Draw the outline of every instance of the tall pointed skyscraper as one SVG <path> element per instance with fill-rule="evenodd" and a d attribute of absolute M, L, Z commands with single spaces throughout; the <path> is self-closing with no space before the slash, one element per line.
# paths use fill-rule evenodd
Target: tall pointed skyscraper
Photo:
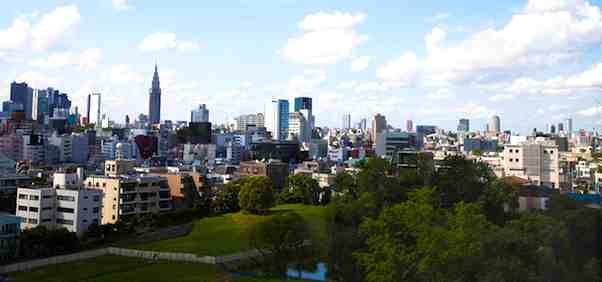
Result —
<path fill-rule="evenodd" d="M 157 64 L 155 64 L 155 68 L 152 82 L 152 86 L 149 91 L 149 122 L 152 124 L 156 124 L 160 123 L 161 119 L 161 91 L 159 77 L 158 73 Z"/>

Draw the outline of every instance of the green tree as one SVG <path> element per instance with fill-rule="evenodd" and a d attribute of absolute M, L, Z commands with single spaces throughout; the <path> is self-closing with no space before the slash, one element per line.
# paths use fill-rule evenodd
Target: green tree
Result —
<path fill-rule="evenodd" d="M 282 190 L 279 194 L 279 201 L 283 203 L 302 203 L 310 205 L 318 205 L 320 200 L 320 194 L 321 190 L 317 181 L 310 176 L 302 174 L 295 174 L 287 177 L 284 188 Z"/>
<path fill-rule="evenodd" d="M 214 209 L 217 213 L 236 212 L 240 210 L 239 199 L 239 195 L 241 188 L 245 182 L 247 178 L 241 178 L 239 180 L 225 184 L 223 188 L 218 192 L 216 193 L 214 203 Z"/>
<path fill-rule="evenodd" d="M 493 174 L 489 167 L 483 163 L 476 163 L 461 156 L 449 156 L 445 158 L 435 176 L 434 186 L 436 186 L 441 206 L 449 208 L 461 201 L 471 203 L 478 201 L 485 189 L 494 178 Z"/>
<path fill-rule="evenodd" d="M 264 214 L 273 206 L 274 200 L 274 194 L 271 181 L 266 177 L 252 176 L 247 178 L 242 186 L 241 186 L 239 194 L 239 205 L 241 209 L 254 214 Z"/>
<path fill-rule="evenodd" d="M 251 226 L 248 232 L 250 246 L 262 253 L 263 265 L 270 272 L 278 276 L 285 276 L 289 263 L 298 262 L 303 258 L 306 251 L 306 242 L 310 237 L 309 227 L 303 218 L 296 213 L 286 213 L 273 216 L 266 220 Z"/>

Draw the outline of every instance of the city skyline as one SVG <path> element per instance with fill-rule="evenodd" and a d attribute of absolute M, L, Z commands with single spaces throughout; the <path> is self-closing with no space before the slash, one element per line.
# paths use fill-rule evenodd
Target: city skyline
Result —
<path fill-rule="evenodd" d="M 574 118 L 573 130 L 599 128 L 600 103 L 595 96 L 602 83 L 602 68 L 599 61 L 602 24 L 600 17 L 600 1 L 507 1 L 503 3 L 470 1 L 464 5 L 483 11 L 474 16 L 453 4 L 433 2 L 413 5 L 408 10 L 402 3 L 388 2 L 375 7 L 366 3 L 329 3 L 285 1 L 262 3 L 238 2 L 232 9 L 232 4 L 206 3 L 184 9 L 134 1 L 107 1 L 75 1 L 58 4 L 53 1 L 16 3 L 0 21 L 0 61 L 6 68 L 0 69 L 0 98 L 7 100 L 11 81 L 24 82 L 35 89 L 54 87 L 68 93 L 80 110 L 84 109 L 87 94 L 99 92 L 103 95 L 103 111 L 112 119 L 122 123 L 126 114 L 133 116 L 148 112 L 148 88 L 151 84 L 153 63 L 156 59 L 161 67 L 163 98 L 162 119 L 185 120 L 197 104 L 205 104 L 212 110 L 211 121 L 219 124 L 239 115 L 262 112 L 264 99 L 288 99 L 292 106 L 294 97 L 312 97 L 316 126 L 338 127 L 342 114 L 351 113 L 353 124 L 376 113 L 382 113 L 391 125 L 401 128 L 408 118 L 416 124 L 435 124 L 447 129 L 455 129 L 458 118 L 470 118 L 472 128 L 483 128 L 492 114 L 498 114 L 502 120 L 502 128 L 525 133 Z M 163 24 L 159 27 L 153 25 L 155 18 Z M 192 18 L 199 24 L 189 25 Z"/>

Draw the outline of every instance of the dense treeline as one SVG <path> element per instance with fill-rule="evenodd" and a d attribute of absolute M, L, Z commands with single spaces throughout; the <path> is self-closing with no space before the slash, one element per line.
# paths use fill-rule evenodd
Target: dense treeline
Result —
<path fill-rule="evenodd" d="M 548 203 L 548 211 L 517 213 L 517 189 L 496 179 L 487 166 L 469 161 L 461 157 L 448 157 L 436 173 L 425 169 L 407 169 L 399 171 L 383 159 L 371 159 L 361 165 L 361 171 L 354 175 L 341 173 L 336 179 L 336 191 L 341 193 L 328 208 L 330 216 L 328 261 L 328 277 L 336 281 L 574 281 L 600 281 L 600 226 L 602 218 L 599 210 L 580 208 L 579 204 L 561 195 L 554 196 Z"/>

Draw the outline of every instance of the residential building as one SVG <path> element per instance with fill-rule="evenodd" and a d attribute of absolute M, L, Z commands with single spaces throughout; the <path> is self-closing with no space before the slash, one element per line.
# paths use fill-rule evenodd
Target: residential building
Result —
<path fill-rule="evenodd" d="M 21 229 L 26 229 L 33 228 L 40 225 L 50 228 L 64 228 L 81 236 L 88 228 L 91 224 L 100 224 L 101 220 L 102 195 L 102 191 L 95 189 L 80 188 L 72 189 L 68 189 L 49 187 L 36 187 L 32 188 L 18 188 L 17 208 L 16 215 L 22 218 Z"/>
<path fill-rule="evenodd" d="M 288 100 L 278 99 L 270 99 L 265 102 L 264 116 L 265 118 L 265 126 L 267 131 L 271 133 L 274 140 L 286 140 L 288 136 L 289 114 L 289 104 Z"/>
<path fill-rule="evenodd" d="M 416 134 L 407 132 L 386 132 L 384 135 L 385 152 L 384 157 L 390 160 L 397 162 L 399 152 L 404 151 L 416 151 Z"/>
<path fill-rule="evenodd" d="M 205 104 L 201 104 L 197 109 L 191 111 L 191 117 L 190 121 L 193 122 L 209 122 L 209 111 L 206 106 Z"/>
<path fill-rule="evenodd" d="M 288 164 L 277 160 L 270 160 L 266 161 L 245 161 L 240 163 L 239 173 L 240 177 L 257 176 L 263 176 L 269 178 L 275 188 L 279 189 L 283 187 L 286 179 L 289 175 L 289 171 Z"/>
<path fill-rule="evenodd" d="M 9 261 L 15 258 L 17 247 L 17 237 L 20 231 L 21 218 L 10 214 L 4 214 L 0 213 L 0 262 L 5 261 Z"/>
<path fill-rule="evenodd" d="M 133 216 L 138 216 L 155 213 L 165 212 L 171 210 L 170 189 L 166 179 L 159 176 L 153 176 L 138 174 L 124 174 L 124 172 L 132 172 L 129 168 L 132 164 L 130 161 L 122 160 L 114 160 L 105 165 L 105 175 L 97 175 L 89 176 L 84 182 L 85 187 L 102 191 L 103 198 L 102 199 L 103 204 L 101 214 L 101 224 L 115 223 L 120 220 L 126 221 Z"/>
<path fill-rule="evenodd" d="M 506 176 L 516 176 L 531 181 L 533 184 L 547 186 L 558 189 L 560 186 L 559 147 L 552 142 L 546 142 L 528 141 L 515 145 L 506 145 L 503 152 L 503 161 Z"/>

